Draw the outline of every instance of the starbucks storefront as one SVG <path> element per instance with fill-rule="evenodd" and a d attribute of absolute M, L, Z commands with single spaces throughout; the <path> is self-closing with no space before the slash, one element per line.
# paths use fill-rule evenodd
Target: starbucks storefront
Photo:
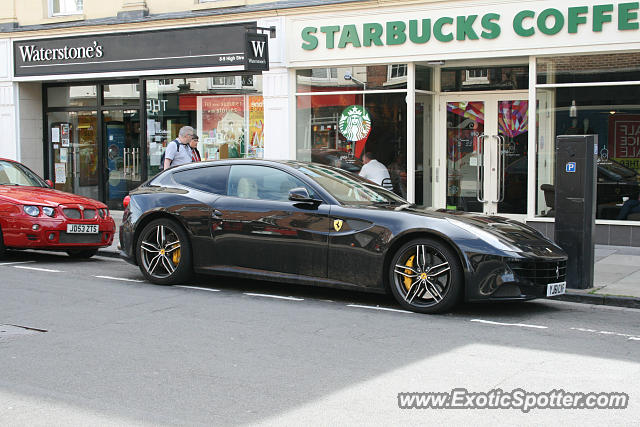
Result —
<path fill-rule="evenodd" d="M 293 17 L 287 27 L 297 36 L 288 43 L 290 74 L 295 80 L 295 152 L 299 159 L 321 161 L 356 171 L 362 166 L 362 153 L 371 152 L 387 167 L 395 192 L 422 206 L 504 215 L 527 223 L 552 236 L 554 212 L 553 203 L 556 135 L 596 134 L 599 140 L 596 239 L 601 244 L 638 245 L 640 241 L 640 214 L 629 208 L 640 195 L 640 143 L 635 132 L 640 122 L 640 38 L 637 3 L 600 4 L 592 1 L 570 1 L 560 7 L 555 2 L 541 1 L 524 6 L 520 3 L 503 3 L 499 8 L 479 2 L 447 2 L 447 8 L 428 5 L 400 8 L 375 8 L 351 14 Z M 350 121 L 360 125 L 342 126 Z"/>

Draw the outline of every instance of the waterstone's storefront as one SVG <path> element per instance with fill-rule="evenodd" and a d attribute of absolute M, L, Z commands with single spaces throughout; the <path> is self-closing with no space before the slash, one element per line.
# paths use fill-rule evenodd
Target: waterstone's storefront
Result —
<path fill-rule="evenodd" d="M 395 192 L 420 205 L 509 216 L 553 235 L 555 168 L 555 142 L 558 135 L 596 134 L 598 139 L 596 238 L 597 243 L 640 246 L 640 211 L 637 207 L 640 185 L 640 57 L 639 2 L 632 2 L 548 1 L 487 3 L 454 1 L 443 3 L 387 8 L 364 9 L 356 13 L 313 15 L 289 18 L 288 66 L 296 88 L 291 102 L 295 107 L 295 152 L 298 159 L 320 161 L 356 171 L 362 166 L 363 153 L 370 152 L 386 166 Z"/>
<path fill-rule="evenodd" d="M 44 175 L 54 180 L 55 188 L 105 201 L 113 209 L 120 209 L 126 193 L 160 170 L 161 155 L 169 142 L 176 138 L 181 127 L 192 126 L 200 138 L 198 147 L 203 159 L 238 157 L 264 157 L 264 118 L 261 71 L 268 69 L 267 34 L 256 34 L 256 22 L 236 24 L 35 39 L 14 40 L 14 80 L 21 82 L 42 82 Z"/>

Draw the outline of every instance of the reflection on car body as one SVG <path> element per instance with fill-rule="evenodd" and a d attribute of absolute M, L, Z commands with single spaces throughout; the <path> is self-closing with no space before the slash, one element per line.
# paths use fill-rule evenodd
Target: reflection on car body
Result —
<path fill-rule="evenodd" d="M 146 278 L 153 283 L 169 285 L 187 281 L 194 272 L 391 293 L 403 307 L 415 311 L 428 313 L 448 310 L 461 300 L 524 300 L 547 296 L 551 285 L 556 293 L 561 293 L 565 282 L 566 255 L 560 248 L 526 225 L 504 218 L 465 213 L 421 209 L 387 190 L 342 169 L 308 162 L 235 159 L 185 165 L 165 171 L 130 193 L 130 201 L 124 213 L 120 239 L 124 258 L 139 267 Z M 238 184 L 244 178 L 255 182 L 255 188 L 245 194 Z M 193 223 L 208 223 L 209 227 L 192 227 Z"/>

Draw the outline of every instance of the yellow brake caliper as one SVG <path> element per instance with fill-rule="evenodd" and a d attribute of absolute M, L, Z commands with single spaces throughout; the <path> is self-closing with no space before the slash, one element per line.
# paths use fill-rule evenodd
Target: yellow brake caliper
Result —
<path fill-rule="evenodd" d="M 411 278 L 405 276 L 403 280 L 406 289 L 409 290 L 411 286 L 412 282 Z M 415 255 L 413 255 L 406 261 L 405 265 L 408 267 L 413 267 Z M 413 270 L 407 269 L 406 268 L 405 272 L 407 275 L 411 275 Z"/>
<path fill-rule="evenodd" d="M 181 253 L 179 248 L 175 250 L 172 256 L 172 260 L 174 264 L 175 265 L 177 266 L 179 264 L 180 260 Z"/>

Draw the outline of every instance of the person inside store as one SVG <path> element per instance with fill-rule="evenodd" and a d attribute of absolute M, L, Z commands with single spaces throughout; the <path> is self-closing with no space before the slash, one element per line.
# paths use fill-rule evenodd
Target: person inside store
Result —
<path fill-rule="evenodd" d="M 192 162 L 197 162 L 201 161 L 201 156 L 197 147 L 199 140 L 199 136 L 196 134 L 194 134 L 190 142 L 189 141 L 189 145 L 192 151 Z"/>
<path fill-rule="evenodd" d="M 640 214 L 640 192 L 637 193 L 639 194 L 635 194 L 635 197 L 630 198 L 624 202 L 616 219 L 621 220 L 627 220 L 630 214 Z"/>
<path fill-rule="evenodd" d="M 384 164 L 383 164 L 376 159 L 374 152 L 366 152 L 363 157 L 363 166 L 359 174 L 360 176 L 386 188 L 391 191 L 394 189 L 391 181 L 389 172 Z"/>
<path fill-rule="evenodd" d="M 164 154 L 163 168 L 167 169 L 172 166 L 176 166 L 193 162 L 193 151 L 190 143 L 196 131 L 190 126 L 184 126 L 180 128 L 177 138 L 168 144 Z"/>

